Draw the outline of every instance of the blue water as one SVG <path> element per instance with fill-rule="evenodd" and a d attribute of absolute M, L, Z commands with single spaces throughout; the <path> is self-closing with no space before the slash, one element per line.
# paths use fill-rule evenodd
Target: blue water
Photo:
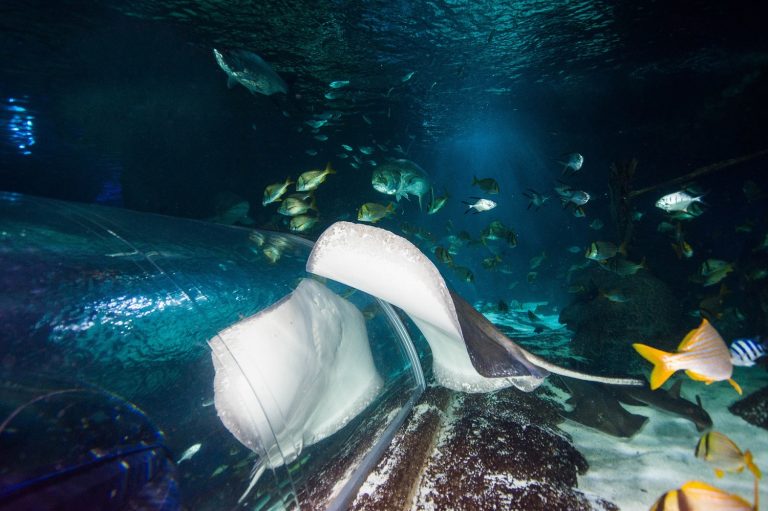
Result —
<path fill-rule="evenodd" d="M 560 364 L 607 375 L 645 375 L 649 366 L 632 351 L 630 342 L 649 342 L 670 350 L 706 316 L 726 340 L 764 335 L 768 329 L 768 231 L 765 127 L 768 123 L 768 48 L 760 8 L 748 2 L 683 2 L 670 6 L 654 2 L 498 2 L 366 1 L 224 3 L 208 1 L 71 1 L 45 7 L 13 0 L 0 9 L 0 191 L 107 206 L 188 219 L 222 221 L 232 201 L 246 204 L 247 214 L 230 218 L 244 229 L 224 231 L 201 221 L 195 228 L 177 229 L 174 219 L 134 217 L 93 222 L 54 208 L 0 217 L 4 287 L 11 290 L 0 302 L 7 325 L 0 337 L 0 368 L 10 372 L 64 372 L 137 402 L 164 431 L 175 454 L 200 441 L 219 444 L 217 453 L 201 451 L 206 470 L 182 480 L 182 490 L 213 507 L 240 495 L 241 485 L 227 489 L 226 498 L 197 485 L 225 464 L 244 482 L 253 459 L 217 422 L 210 394 L 185 382 L 213 377 L 207 341 L 223 328 L 278 301 L 303 278 L 307 246 L 249 239 L 249 227 L 290 234 L 290 219 L 262 201 L 265 187 L 330 163 L 336 171 L 315 192 L 317 224 L 299 235 L 312 241 L 336 220 L 355 220 L 362 204 L 396 202 L 396 213 L 376 224 L 410 240 L 435 263 L 448 284 L 525 349 Z M 383 162 L 403 157 L 423 167 L 435 195 L 449 195 L 445 207 L 431 216 L 414 196 L 398 201 L 373 189 L 371 175 Z M 262 57 L 288 85 L 286 94 L 254 95 L 240 84 L 230 88 L 212 49 L 244 49 Z M 395 379 L 410 371 L 401 353 L 388 350 L 389 325 L 371 298 L 361 293 L 347 296 L 368 318 L 380 372 Z M 646 265 L 635 275 L 618 275 L 584 256 L 591 243 L 626 241 L 626 260 Z M 661 196 L 687 188 L 704 196 L 701 216 L 678 223 L 654 204 Z M 633 226 L 629 234 L 612 196 L 610 168 L 638 159 L 636 174 L 626 182 Z M 581 217 L 562 205 L 554 188 L 563 184 L 591 195 Z M 701 264 L 713 259 L 728 262 L 734 270 L 710 286 L 701 285 Z M 494 220 L 501 222 L 517 236 L 516 246 L 481 236 Z M 582 169 L 564 176 L 562 160 L 575 151 L 585 157 Z M 465 212 L 475 196 L 494 200 L 498 207 L 482 213 Z M 429 376 L 430 352 L 413 325 L 408 326 Z M 453 263 L 440 262 L 435 249 L 450 247 L 459 235 L 467 238 L 452 251 Z M 493 178 L 501 191 L 492 195 L 471 184 L 474 178 Z M 540 209 L 527 207 L 530 189 L 551 197 Z M 672 246 L 684 239 L 693 256 L 678 258 Z M 280 246 L 279 263 L 270 262 L 264 247 Z M 381 417 L 364 419 L 349 429 L 370 427 Z M 6 207 L 21 196 L 2 195 Z M 669 181 L 704 169 L 696 178 Z"/>

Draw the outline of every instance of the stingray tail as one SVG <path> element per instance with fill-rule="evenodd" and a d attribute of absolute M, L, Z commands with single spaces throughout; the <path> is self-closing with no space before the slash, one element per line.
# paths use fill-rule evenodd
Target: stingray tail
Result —
<path fill-rule="evenodd" d="M 533 364 L 552 373 L 580 380 L 616 385 L 642 386 L 646 383 L 640 379 L 607 377 L 592 375 L 564 368 L 551 363 L 521 348 L 527 360 Z"/>
<path fill-rule="evenodd" d="M 674 374 L 675 370 L 669 367 L 669 362 L 672 354 L 643 344 L 635 343 L 632 345 L 639 354 L 654 365 L 650 379 L 650 385 L 652 390 L 656 390 L 660 387 Z"/>

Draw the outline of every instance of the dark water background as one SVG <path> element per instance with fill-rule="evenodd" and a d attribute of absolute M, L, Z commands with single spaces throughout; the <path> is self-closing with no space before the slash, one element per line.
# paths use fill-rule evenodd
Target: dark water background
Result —
<path fill-rule="evenodd" d="M 504 251 L 505 262 L 520 270 L 512 275 L 485 272 L 478 263 L 488 252 L 471 247 L 456 258 L 476 274 L 473 286 L 459 281 L 448 271 L 445 276 L 469 298 L 568 301 L 562 272 L 584 256 L 566 252 L 565 247 L 618 238 L 609 217 L 607 175 L 611 162 L 639 158 L 637 187 L 657 183 L 715 162 L 768 148 L 768 44 L 761 5 L 755 2 L 445 2 L 441 1 L 227 2 L 46 2 L 6 1 L 0 8 L 0 95 L 3 136 L 0 140 L 0 189 L 194 218 L 211 217 L 217 192 L 234 192 L 250 201 L 256 225 L 288 230 L 274 207 L 261 207 L 264 186 L 332 161 L 338 171 L 316 192 L 322 222 L 306 236 L 313 237 L 334 220 L 354 218 L 361 203 L 388 199 L 371 188 L 369 165 L 356 170 L 337 157 L 342 143 L 352 146 L 386 144 L 390 153 L 374 152 L 374 160 L 403 156 L 390 150 L 399 143 L 429 174 L 436 187 L 452 195 L 447 207 L 429 218 L 411 200 L 396 218 L 378 224 L 398 232 L 402 221 L 428 229 L 439 239 L 451 219 L 454 233 L 465 228 L 474 237 L 495 218 L 518 231 L 519 247 Z M 689 277 L 708 256 L 733 262 L 748 253 L 766 233 L 765 201 L 747 202 L 741 188 L 749 178 L 768 191 L 765 156 L 699 180 L 709 206 L 703 216 L 686 225 L 686 236 L 696 251 L 695 259 L 679 262 L 655 227 L 665 217 L 652 203 L 671 187 L 640 197 L 635 206 L 644 213 L 629 257 L 643 258 L 681 294 L 690 291 Z M 230 89 L 212 54 L 212 47 L 244 48 L 263 56 L 289 84 L 289 94 L 270 97 L 253 95 L 240 86 Z M 527 211 L 523 191 L 530 187 L 549 194 L 562 169 L 557 160 L 573 150 L 585 155 L 584 169 L 568 182 L 593 194 L 586 218 L 575 218 L 552 200 L 539 212 Z M 470 186 L 472 176 L 495 178 L 500 185 L 499 208 L 481 215 L 465 215 L 460 201 L 479 192 Z M 303 122 L 328 110 L 342 113 L 340 120 L 321 130 L 330 140 L 319 143 Z M 548 256 L 535 283 L 527 285 L 528 259 L 546 250 Z M 341 100 L 324 99 L 332 80 L 350 80 Z M 754 221 L 752 233 L 734 234 L 735 225 Z M 597 233 L 586 226 L 597 217 L 607 225 Z"/>

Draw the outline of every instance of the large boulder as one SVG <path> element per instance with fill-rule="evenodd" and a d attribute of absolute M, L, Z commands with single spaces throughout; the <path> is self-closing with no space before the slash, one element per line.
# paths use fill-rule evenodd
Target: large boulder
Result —
<path fill-rule="evenodd" d="M 685 321 L 681 304 L 667 285 L 647 271 L 641 270 L 633 275 L 622 276 L 599 267 L 593 267 L 581 272 L 572 280 L 573 285 L 582 287 L 583 291 L 575 296 L 575 301 L 563 309 L 560 315 L 560 322 L 566 324 L 574 333 L 572 351 L 589 361 L 586 368 L 603 372 L 622 373 L 633 369 L 638 370 L 646 365 L 631 347 L 632 343 L 639 342 L 670 351 L 676 349 L 686 332 L 696 326 L 696 317 Z M 614 296 L 614 300 L 609 299 L 606 295 Z"/>
<path fill-rule="evenodd" d="M 527 393 L 511 388 L 494 393 L 480 394 L 457 393 L 443 388 L 432 387 L 428 390 L 361 489 L 350 509 L 355 510 L 406 509 L 417 510 L 430 509 L 485 510 L 489 509 L 534 510 L 568 509 L 575 511 L 618 509 L 615 505 L 593 495 L 587 495 L 577 489 L 577 474 L 583 474 L 588 468 L 587 462 L 556 424 L 561 421 L 555 408 L 533 393 Z"/>

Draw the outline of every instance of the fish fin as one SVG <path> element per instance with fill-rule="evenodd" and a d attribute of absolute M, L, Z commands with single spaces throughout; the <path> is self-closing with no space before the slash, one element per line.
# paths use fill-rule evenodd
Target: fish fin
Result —
<path fill-rule="evenodd" d="M 698 334 L 702 332 L 705 327 L 705 325 L 709 325 L 709 322 L 704 317 L 699 327 L 688 332 L 688 333 L 678 347 L 678 351 L 686 351 L 690 346 L 696 342 L 698 338 Z"/>
<path fill-rule="evenodd" d="M 741 388 L 736 381 L 731 378 L 732 379 L 728 379 L 728 381 L 731 385 L 736 390 L 739 395 L 742 395 L 743 393 L 742 389 Z"/>
<path fill-rule="evenodd" d="M 721 478 L 725 475 L 724 471 L 720 469 L 714 469 L 714 470 L 716 477 Z"/>
<path fill-rule="evenodd" d="M 669 390 L 668 393 L 673 397 L 677 399 L 680 399 L 681 394 L 682 380 L 677 380 Z"/>
<path fill-rule="evenodd" d="M 328 174 L 336 174 L 336 170 L 333 169 L 330 162 L 328 162 L 326 166 L 325 171 Z"/>
<path fill-rule="evenodd" d="M 690 370 L 685 370 L 686 375 L 693 380 L 705 382 L 705 384 L 709 385 L 715 381 L 708 377 L 695 372 Z"/>
<path fill-rule="evenodd" d="M 230 89 L 234 87 L 238 82 L 232 76 L 228 76 L 227 79 L 227 87 Z"/>
<path fill-rule="evenodd" d="M 478 182 L 477 177 L 473 175 L 473 179 L 471 185 L 473 186 L 477 184 Z"/>
<path fill-rule="evenodd" d="M 744 454 L 744 458 L 745 464 L 748 470 L 754 475 L 756 479 L 761 479 L 762 475 L 760 469 L 754 464 L 752 453 L 747 449 Z"/>
<path fill-rule="evenodd" d="M 533 204 L 533 202 L 529 202 L 527 209 L 530 210 Z"/>
<path fill-rule="evenodd" d="M 618 248 L 617 252 L 621 254 L 622 256 L 626 257 L 627 255 L 627 251 L 626 244 L 627 246 L 627 242 L 625 239 L 625 241 L 621 243 L 621 244 Z"/>
<path fill-rule="evenodd" d="M 654 365 L 651 375 L 650 382 L 651 389 L 655 390 L 659 387 L 672 376 L 676 370 L 668 367 L 668 359 L 672 354 L 643 344 L 635 343 L 631 345 L 640 355 Z"/>

